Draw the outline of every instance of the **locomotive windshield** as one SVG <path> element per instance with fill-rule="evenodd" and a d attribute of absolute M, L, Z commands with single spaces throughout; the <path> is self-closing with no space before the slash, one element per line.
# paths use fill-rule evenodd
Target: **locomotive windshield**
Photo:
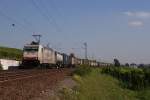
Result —
<path fill-rule="evenodd" d="M 38 51 L 38 47 L 33 47 L 29 46 L 31 47 L 26 46 L 25 48 L 24 46 L 24 51 L 29 52 L 34 52 Z"/>

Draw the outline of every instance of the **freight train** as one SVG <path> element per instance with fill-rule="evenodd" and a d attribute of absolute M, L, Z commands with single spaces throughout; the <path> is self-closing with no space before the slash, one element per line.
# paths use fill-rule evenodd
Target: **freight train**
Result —
<path fill-rule="evenodd" d="M 44 68 L 45 67 L 50 68 L 54 67 L 58 68 L 65 67 L 74 67 L 78 65 L 85 65 L 94 66 L 98 66 L 101 64 L 95 60 L 81 59 L 74 56 L 76 55 L 72 54 L 68 55 L 64 53 L 60 53 L 60 52 L 54 50 L 54 49 L 47 47 L 44 46 L 38 43 L 33 41 L 33 42 L 29 43 L 31 44 L 26 44 L 23 49 L 23 53 L 22 66 L 21 64 L 20 68 L 25 68 L 40 67 Z"/>
<path fill-rule="evenodd" d="M 26 44 L 23 49 L 23 53 L 22 66 L 21 64 L 20 68 L 29 67 L 29 68 L 34 67 L 58 67 L 56 68 L 65 67 L 74 66 L 75 62 L 74 61 L 75 57 L 73 56 L 68 56 L 67 54 L 63 53 L 61 53 L 52 49 L 53 48 L 46 47 L 36 42 L 32 42 L 31 44 Z"/>

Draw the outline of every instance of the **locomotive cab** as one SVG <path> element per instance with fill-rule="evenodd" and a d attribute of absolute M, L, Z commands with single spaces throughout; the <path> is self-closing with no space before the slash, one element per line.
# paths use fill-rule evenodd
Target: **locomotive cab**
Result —
<path fill-rule="evenodd" d="M 25 65 L 26 67 L 30 66 L 29 67 L 33 66 L 34 67 L 39 65 L 40 63 L 39 58 L 38 60 L 39 56 L 38 58 L 39 54 L 39 49 L 41 52 L 40 48 L 41 50 L 41 46 L 38 44 L 34 44 L 30 43 L 32 44 L 28 44 L 24 46 L 23 50 L 23 54 L 22 65 Z"/>

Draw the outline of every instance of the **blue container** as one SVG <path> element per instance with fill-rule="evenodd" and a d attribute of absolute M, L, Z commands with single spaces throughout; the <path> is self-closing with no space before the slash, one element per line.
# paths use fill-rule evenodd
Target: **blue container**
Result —
<path fill-rule="evenodd" d="M 69 56 L 67 54 L 63 53 L 63 64 L 64 66 L 68 66 L 70 62 Z"/>

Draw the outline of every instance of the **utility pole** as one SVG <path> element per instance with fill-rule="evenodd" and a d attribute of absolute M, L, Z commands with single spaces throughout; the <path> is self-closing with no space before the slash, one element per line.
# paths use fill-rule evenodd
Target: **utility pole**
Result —
<path fill-rule="evenodd" d="M 38 44 L 40 44 L 40 41 L 41 35 L 32 35 L 35 39 Z"/>
<path fill-rule="evenodd" d="M 88 59 L 87 54 L 87 43 L 85 41 L 84 45 L 85 53 L 85 59 Z"/>

